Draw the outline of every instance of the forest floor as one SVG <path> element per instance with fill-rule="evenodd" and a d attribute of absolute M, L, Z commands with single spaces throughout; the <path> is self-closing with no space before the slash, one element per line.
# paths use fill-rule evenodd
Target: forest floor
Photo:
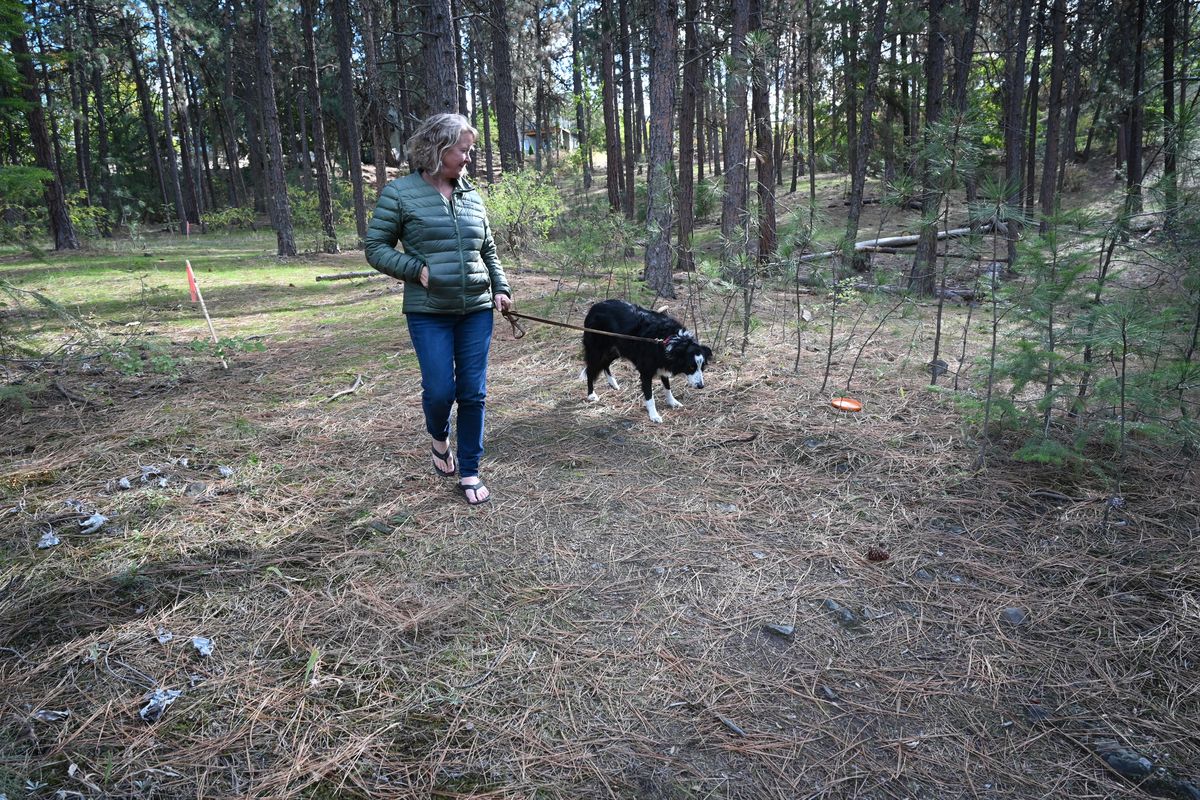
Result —
<path fill-rule="evenodd" d="M 2 407 L 0 441 L 0 795 L 15 797 L 898 798 L 1188 797 L 1182 777 L 1200 778 L 1200 548 L 1196 464 L 1135 450 L 1116 507 L 1100 470 L 1041 467 L 1009 460 L 1002 439 L 975 470 L 980 444 L 949 392 L 927 390 L 933 309 L 861 298 L 848 306 L 853 329 L 835 339 L 830 387 L 822 389 L 828 334 L 827 300 L 818 293 L 800 297 L 813 319 L 798 324 L 793 292 L 763 290 L 744 351 L 735 300 L 701 275 L 687 276 L 672 307 L 720 350 L 703 390 L 685 389 L 661 426 L 648 422 L 630 369 L 616 371 L 624 387 L 585 404 L 577 334 L 537 325 L 520 341 L 498 320 L 492 351 L 484 474 L 496 500 L 474 509 L 432 471 L 419 408 L 419 377 L 400 312 L 401 288 L 384 277 L 317 284 L 314 275 L 362 268 L 361 252 L 276 262 L 271 235 L 150 238 L 134 251 L 0 260 L 0 276 L 72 307 L 124 357 L 74 363 Z M 567 275 L 535 258 L 509 267 L 521 310 L 577 322 L 589 302 L 640 285 L 603 275 Z M 186 301 L 183 259 L 193 263 L 229 364 L 190 346 L 208 334 L 197 308 Z M 964 389 L 980 379 L 967 365 L 984 344 L 982 310 L 948 306 L 946 328 L 974 332 L 959 370 Z M 865 404 L 861 414 L 835 412 L 828 397 L 847 391 Z M 34 326 L 52 325 L 45 311 L 27 309 Z M 93 512 L 108 519 L 85 534 Z"/>

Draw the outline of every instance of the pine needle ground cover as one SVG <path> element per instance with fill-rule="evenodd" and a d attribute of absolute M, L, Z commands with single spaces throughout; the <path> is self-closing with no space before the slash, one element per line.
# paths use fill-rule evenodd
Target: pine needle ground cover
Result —
<path fill-rule="evenodd" d="M 271 242 L 152 242 L 152 257 L 4 260 L 0 277 L 57 299 L 132 356 L 69 363 L 5 405 L 0 420 L 0 794 L 79 797 L 999 798 L 1169 796 L 1200 774 L 1198 495 L 1193 461 L 1149 447 L 1130 449 L 1118 508 L 1100 471 L 1016 462 L 999 449 L 976 471 L 977 435 L 945 392 L 927 392 L 931 307 L 862 306 L 834 342 L 832 391 L 820 392 L 827 346 L 828 301 L 805 294 L 813 318 L 799 323 L 788 291 L 760 295 L 744 354 L 733 303 L 701 275 L 688 276 L 671 308 L 720 348 L 705 389 L 677 391 L 685 406 L 649 423 L 631 369 L 617 369 L 623 388 L 584 404 L 577 334 L 539 326 L 517 342 L 499 320 L 492 351 L 486 479 L 497 495 L 490 507 L 470 510 L 431 468 L 419 410 L 419 376 L 402 320 L 399 289 L 383 278 L 316 284 L 314 275 L 362 268 L 361 254 L 279 263 L 260 254 Z M 609 276 L 567 278 L 535 263 L 512 271 L 522 310 L 578 323 L 589 302 L 634 288 Z M 183 257 L 195 266 L 230 368 L 201 346 L 207 328 L 186 295 Z M 34 308 L 22 319 L 36 337 L 56 335 L 52 314 Z M 831 409 L 852 371 L 857 415 Z M 961 328 L 966 307 L 945 312 Z M 984 355 L 980 337 L 964 362 Z"/>

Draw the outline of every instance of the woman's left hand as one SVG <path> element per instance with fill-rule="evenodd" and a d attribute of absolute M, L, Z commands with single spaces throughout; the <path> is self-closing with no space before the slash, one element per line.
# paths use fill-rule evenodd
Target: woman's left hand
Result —
<path fill-rule="evenodd" d="M 494 298 L 494 306 L 502 313 L 503 313 L 513 308 L 513 301 L 507 294 L 497 294 Z"/>

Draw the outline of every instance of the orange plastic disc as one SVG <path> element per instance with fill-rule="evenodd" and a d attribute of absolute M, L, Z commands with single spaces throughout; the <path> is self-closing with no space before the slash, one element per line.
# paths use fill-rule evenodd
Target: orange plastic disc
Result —
<path fill-rule="evenodd" d="M 836 409 L 847 412 L 857 412 L 861 411 L 863 407 L 861 402 L 853 398 L 847 397 L 836 397 L 831 399 L 831 405 Z"/>

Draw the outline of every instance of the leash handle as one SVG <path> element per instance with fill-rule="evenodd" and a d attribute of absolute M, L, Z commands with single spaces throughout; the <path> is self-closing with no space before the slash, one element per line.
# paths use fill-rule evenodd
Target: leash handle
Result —
<path fill-rule="evenodd" d="M 518 323 L 516 314 L 507 308 L 501 312 L 503 317 L 509 322 L 512 327 L 512 333 L 514 340 L 518 340 L 522 338 L 526 335 L 526 330 Z"/>

